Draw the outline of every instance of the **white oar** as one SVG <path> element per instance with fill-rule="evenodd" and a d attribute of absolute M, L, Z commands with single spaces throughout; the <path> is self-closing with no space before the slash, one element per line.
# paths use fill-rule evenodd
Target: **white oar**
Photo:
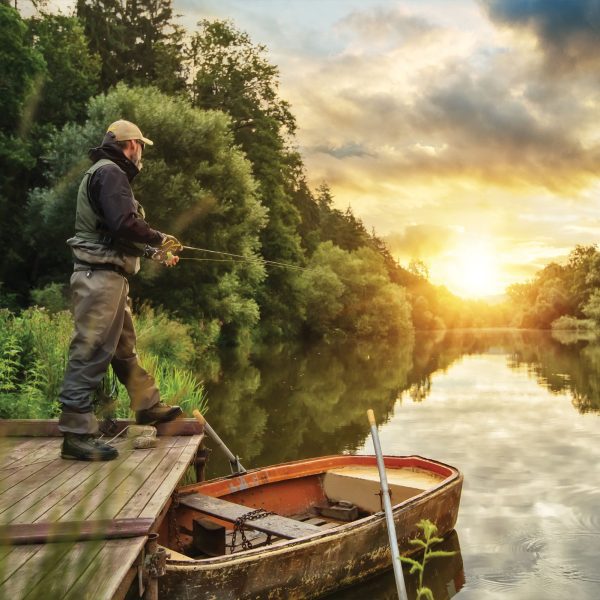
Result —
<path fill-rule="evenodd" d="M 396 534 L 389 489 L 382 452 L 373 410 L 369 409 L 367 413 L 371 429 L 371 433 L 377 460 L 384 508 L 392 557 L 392 561 L 398 596 L 399 600 L 407 600 L 407 594 L 402 569 Z"/>

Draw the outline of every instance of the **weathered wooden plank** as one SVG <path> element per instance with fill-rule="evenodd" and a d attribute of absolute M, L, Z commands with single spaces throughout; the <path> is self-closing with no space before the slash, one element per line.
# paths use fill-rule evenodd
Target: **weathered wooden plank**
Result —
<path fill-rule="evenodd" d="M 84 541 L 98 539 L 123 539 L 142 536 L 148 534 L 154 522 L 153 518 L 139 519 L 117 519 L 58 522 L 43 522 L 20 524 L 10 524 L 0 528 L 0 540 L 1 544 L 26 545 Z"/>
<path fill-rule="evenodd" d="M 151 461 L 151 455 L 152 451 L 144 450 L 135 450 L 128 454 L 127 459 L 120 464 L 118 468 L 113 470 L 105 477 L 100 479 L 94 487 L 76 503 L 71 505 L 58 520 L 64 521 L 77 520 L 82 520 L 86 518 L 96 510 L 103 502 L 106 497 L 128 477 L 132 476 L 135 471 L 138 464 L 146 460 Z M 142 475 L 138 472 L 141 484 L 143 481 Z M 96 475 L 101 477 L 101 471 Z"/>
<path fill-rule="evenodd" d="M 82 478 L 80 484 L 67 493 L 60 499 L 47 508 L 46 512 L 37 511 L 37 515 L 32 521 L 42 521 L 46 520 L 53 521 L 59 520 L 64 514 L 90 494 L 105 480 L 113 475 L 128 459 L 130 453 L 122 453 L 117 460 L 105 462 L 95 462 L 87 463 L 87 468 L 82 472 L 90 475 L 86 478 Z"/>
<path fill-rule="evenodd" d="M 66 470 L 71 466 L 70 462 L 58 459 L 40 468 L 23 480 L 13 484 L 7 489 L 0 490 L 0 506 L 10 514 L 10 507 L 42 486 L 46 482 Z M 4 520 L 1 514 L 0 516 L 0 521 Z M 6 483 L 12 478 L 8 478 Z"/>
<path fill-rule="evenodd" d="M 2 438 L 2 447 L 0 450 L 0 472 L 0 478 L 4 476 L 4 471 L 15 468 L 14 464 L 21 459 L 43 447 L 47 446 L 56 441 L 51 438 L 47 439 L 28 439 L 14 438 L 16 443 L 12 444 L 13 438 Z"/>
<path fill-rule="evenodd" d="M 86 467 L 85 463 L 77 462 L 69 465 L 63 470 L 54 475 L 47 473 L 45 469 L 36 473 L 36 479 L 40 486 L 29 493 L 23 495 L 21 499 L 12 504 L 0 502 L 0 522 L 4 522 L 13 521 L 35 504 L 45 499 L 56 490 L 67 484 L 81 471 Z"/>
<path fill-rule="evenodd" d="M 118 518 L 134 518 L 139 516 L 150 500 L 154 495 L 168 474 L 174 469 L 177 458 L 181 456 L 182 451 L 182 447 L 175 447 L 170 449 L 163 459 L 145 482 L 144 486 L 140 488 L 134 493 L 116 516 Z"/>
<path fill-rule="evenodd" d="M 58 428 L 58 419 L 53 419 L 43 420 L 29 419 L 25 420 L 21 419 L 0 419 L 0 438 L 5 437 L 62 437 L 62 433 Z M 169 423 L 159 424 L 157 428 L 159 436 L 188 436 L 202 434 L 203 428 L 196 419 L 177 419 Z M 127 426 L 135 423 L 135 420 L 123 419 L 116 420 L 115 435 L 123 430 Z"/>
<path fill-rule="evenodd" d="M 0 419 L 0 437 L 59 437 L 63 435 L 58 429 L 58 419 Z"/>
<path fill-rule="evenodd" d="M 74 546 L 70 543 L 52 544 L 17 547 L 4 559 L 0 565 L 3 580 L 0 586 L 0 598 L 22 599 L 27 590 L 54 568 L 55 564 L 63 558 Z"/>
<path fill-rule="evenodd" d="M 31 452 L 9 465 L 9 469 L 19 469 L 30 464 L 41 462 L 50 462 L 60 458 L 60 447 L 63 441 L 55 438 L 54 438 L 38 445 L 38 447 Z"/>
<path fill-rule="evenodd" d="M 68 593 L 64 596 L 64 600 L 111 600 L 118 588 L 121 581 L 127 574 L 129 570 L 139 555 L 146 541 L 145 537 L 126 540 L 108 540 L 93 561 L 77 580 Z M 110 573 L 110 577 L 106 576 Z"/>
<path fill-rule="evenodd" d="M 217 498 L 195 493 L 179 497 L 180 504 L 226 521 L 233 522 L 254 510 L 250 508 Z M 322 532 L 319 527 L 278 515 L 268 515 L 259 519 L 250 521 L 246 524 L 250 528 L 287 539 L 293 539 Z"/>
<path fill-rule="evenodd" d="M 16 502 L 33 490 L 38 488 L 40 484 L 40 473 L 49 471 L 47 463 L 35 463 L 17 470 L 9 477 L 0 482 L 0 506 L 9 506 L 14 502 Z M 69 466 L 63 461 L 57 461 L 51 471 L 55 474 L 63 471 Z"/>
<path fill-rule="evenodd" d="M 42 577 L 32 585 L 28 586 L 23 600 L 46 598 L 59 600 L 64 597 L 81 575 L 96 558 L 101 549 L 107 541 L 96 541 L 94 542 L 81 542 L 73 544 L 72 548 L 61 557 L 52 569 L 45 570 Z"/>
<path fill-rule="evenodd" d="M 148 517 L 153 514 L 158 514 L 166 504 L 173 491 L 173 490 L 184 474 L 194 457 L 202 436 L 193 436 L 172 468 L 172 469 L 140 514 L 141 518 Z"/>
<path fill-rule="evenodd" d="M 60 516 L 53 508 L 63 499 L 79 487 L 84 485 L 87 480 L 94 477 L 95 473 L 103 467 L 104 463 L 97 462 L 89 463 L 81 462 L 76 464 L 83 466 L 77 473 L 59 487 L 51 491 L 41 498 L 22 513 L 16 516 L 12 510 L 11 513 L 12 518 L 8 521 L 15 523 L 28 523 L 36 521 L 45 515 L 44 519 L 52 521 L 57 519 L 52 518 L 52 514 L 56 514 L 56 517 Z M 76 502 L 76 497 L 71 499 Z"/>
<path fill-rule="evenodd" d="M 173 448 L 162 446 L 146 452 L 151 453 L 148 458 L 138 465 L 133 473 L 125 479 L 108 494 L 103 501 L 94 512 L 90 514 L 88 518 L 93 519 L 102 517 L 107 518 L 114 518 L 135 494 L 141 489 L 149 487 L 148 480 L 156 470 L 159 465 L 163 463 L 166 457 L 171 458 L 170 452 L 181 453 L 181 449 L 177 447 Z M 173 459 L 171 459 L 171 466 L 173 463 Z"/>

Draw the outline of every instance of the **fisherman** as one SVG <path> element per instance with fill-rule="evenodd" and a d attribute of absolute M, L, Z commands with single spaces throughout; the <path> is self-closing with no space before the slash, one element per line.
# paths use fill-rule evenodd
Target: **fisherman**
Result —
<path fill-rule="evenodd" d="M 138 424 L 155 424 L 173 420 L 182 414 L 181 407 L 162 404 L 154 379 L 140 365 L 135 349 L 136 339 L 128 293 L 128 278 L 140 269 L 140 257 L 144 256 L 172 267 L 179 261 L 176 253 L 183 248 L 176 238 L 153 229 L 146 222 L 142 206 L 135 200 L 130 183 L 142 168 L 142 153 L 146 145 L 153 145 L 152 141 L 144 137 L 137 125 L 125 120 L 118 120 L 110 125 L 100 147 L 91 149 L 88 155 L 94 163 L 85 173 L 78 190 L 75 230 L 75 236 L 68 240 L 74 256 L 74 272 L 70 279 L 74 305 L 74 332 L 69 351 L 69 358 L 59 399 L 62 407 L 58 428 L 63 432 L 62 457 L 79 460 L 112 460 L 118 456 L 117 449 L 97 439 L 98 425 L 93 409 L 93 396 L 110 364 L 121 383 L 126 387 Z"/>

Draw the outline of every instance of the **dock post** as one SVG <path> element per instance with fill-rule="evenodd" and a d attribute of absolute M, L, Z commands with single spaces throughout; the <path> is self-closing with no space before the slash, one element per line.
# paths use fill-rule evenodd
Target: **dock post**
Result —
<path fill-rule="evenodd" d="M 145 549 L 146 555 L 144 561 L 144 573 L 146 577 L 146 584 L 143 596 L 144 600 L 158 600 L 158 578 L 162 576 L 166 573 L 166 560 L 168 557 L 165 548 L 159 547 L 157 533 L 151 533 L 148 537 Z"/>

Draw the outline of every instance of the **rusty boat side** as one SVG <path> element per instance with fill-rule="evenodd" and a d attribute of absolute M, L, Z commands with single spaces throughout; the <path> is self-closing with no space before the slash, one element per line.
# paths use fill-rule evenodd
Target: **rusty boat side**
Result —
<path fill-rule="evenodd" d="M 358 582 L 390 568 L 391 560 L 384 514 L 379 510 L 348 523 L 339 524 L 314 534 L 219 556 L 194 559 L 176 553 L 168 562 L 166 575 L 160 579 L 160 594 L 162 598 L 191 600 L 290 599 L 315 598 Z M 262 508 L 283 515 L 294 515 L 310 509 L 324 500 L 322 474 L 342 467 L 372 467 L 377 464 L 374 456 L 342 455 L 305 460 L 254 470 L 239 476 L 222 478 L 178 489 L 179 498 L 198 493 L 226 500 L 253 509 Z M 428 519 L 436 524 L 442 536 L 452 531 L 457 519 L 463 480 L 462 474 L 454 467 L 418 456 L 385 456 L 386 471 L 406 469 L 434 474 L 439 480 L 434 486 L 393 505 L 393 511 L 400 551 L 405 555 L 415 550 L 408 541 L 420 535 L 416 524 L 422 519 Z M 189 532 L 197 512 L 181 505 L 174 511 L 178 526 Z M 165 527 L 161 533 L 161 543 L 175 549 L 173 518 L 170 527 Z M 178 544 L 186 536 L 177 532 Z"/>

